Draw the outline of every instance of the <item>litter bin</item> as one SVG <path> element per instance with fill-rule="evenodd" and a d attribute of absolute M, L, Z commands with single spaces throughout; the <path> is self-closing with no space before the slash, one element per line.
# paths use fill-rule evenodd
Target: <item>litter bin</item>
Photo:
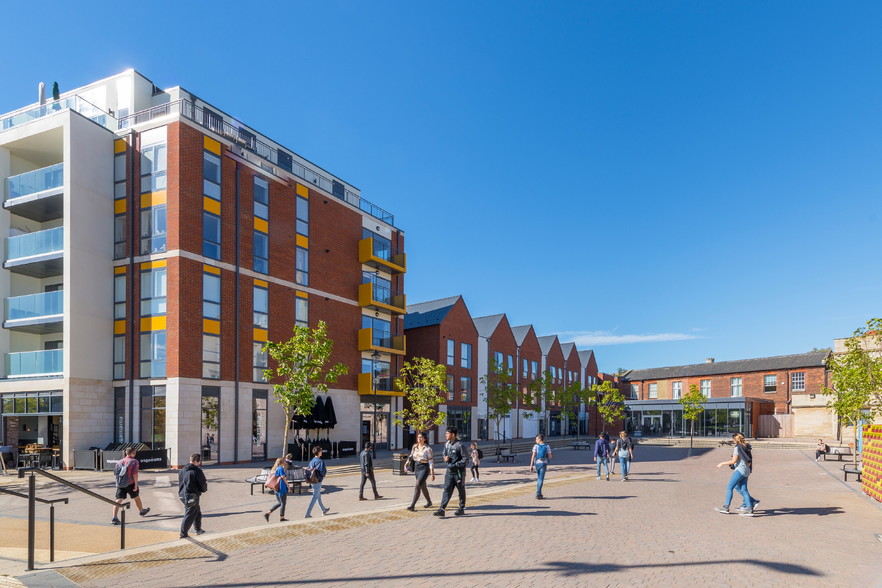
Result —
<path fill-rule="evenodd" d="M 405 471 L 405 464 L 408 457 L 410 453 L 393 453 L 392 471 L 393 475 L 405 475 L 409 473 Z"/>

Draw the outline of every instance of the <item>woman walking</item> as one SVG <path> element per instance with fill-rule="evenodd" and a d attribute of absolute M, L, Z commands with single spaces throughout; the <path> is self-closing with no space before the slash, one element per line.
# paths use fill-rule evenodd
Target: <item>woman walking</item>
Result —
<path fill-rule="evenodd" d="M 330 511 L 329 507 L 325 507 L 321 499 L 321 489 L 323 480 L 327 473 L 326 467 L 322 457 L 322 449 L 318 446 L 314 446 L 312 452 L 314 456 L 306 468 L 308 478 L 313 472 L 318 481 L 312 484 L 313 495 L 306 512 L 305 518 L 311 518 L 311 512 L 313 507 L 317 502 L 324 516 Z"/>
<path fill-rule="evenodd" d="M 288 521 L 285 517 L 286 506 L 288 494 L 288 487 L 286 481 L 286 470 L 285 466 L 286 462 L 285 458 L 278 458 L 275 462 L 271 473 L 277 476 L 279 480 L 279 485 L 273 492 L 277 499 L 277 503 L 272 506 L 263 516 L 268 523 L 270 516 L 275 510 L 280 508 L 280 522 Z"/>
<path fill-rule="evenodd" d="M 625 431 L 620 431 L 619 438 L 616 442 L 616 454 L 621 465 L 621 476 L 622 481 L 627 481 L 630 468 L 630 464 L 633 457 L 633 442 L 627 436 Z"/>
<path fill-rule="evenodd" d="M 427 487 L 426 480 L 430 475 L 433 483 L 435 479 L 432 448 L 428 445 L 426 435 L 422 432 L 417 435 L 417 442 L 413 447 L 410 456 L 410 460 L 414 463 L 415 484 L 412 502 L 406 510 L 414 511 L 416 503 L 421 493 L 423 494 L 426 500 L 425 508 L 431 508 L 433 505 Z"/>
<path fill-rule="evenodd" d="M 729 514 L 729 508 L 734 491 L 738 491 L 743 496 L 743 504 L 738 510 L 738 514 L 745 516 L 753 516 L 755 506 L 760 502 L 750 496 L 747 486 L 748 480 L 752 467 L 752 457 L 750 445 L 745 442 L 744 436 L 739 432 L 732 435 L 735 442 L 732 458 L 728 461 L 717 464 L 717 468 L 727 465 L 734 470 L 727 486 L 723 507 L 715 507 L 716 511 L 725 514 Z"/>
<path fill-rule="evenodd" d="M 481 455 L 481 453 L 476 442 L 472 442 L 470 449 L 470 454 L 472 465 L 470 469 L 473 477 L 470 481 L 474 483 L 480 482 L 479 475 L 480 477 L 479 470 Z"/>
<path fill-rule="evenodd" d="M 544 498 L 542 491 L 547 465 L 552 456 L 551 448 L 545 443 L 543 434 L 538 434 L 535 438 L 536 443 L 533 448 L 531 454 L 530 470 L 532 473 L 534 466 L 537 474 L 537 481 L 536 498 L 540 499 Z"/>

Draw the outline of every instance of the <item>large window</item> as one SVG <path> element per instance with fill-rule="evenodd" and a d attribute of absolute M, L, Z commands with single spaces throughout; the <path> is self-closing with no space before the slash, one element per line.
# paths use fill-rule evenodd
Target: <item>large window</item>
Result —
<path fill-rule="evenodd" d="M 460 377 L 460 402 L 471 402 L 472 394 L 472 377 Z"/>
<path fill-rule="evenodd" d="M 467 407 L 448 407 L 447 416 L 447 425 L 456 428 L 458 433 L 459 440 L 467 441 L 471 439 L 471 410 Z"/>
<path fill-rule="evenodd" d="M 115 335 L 113 339 L 113 380 L 121 380 L 125 378 L 125 335 Z"/>
<path fill-rule="evenodd" d="M 207 211 L 203 211 L 203 245 L 202 252 L 205 257 L 217 260 L 221 260 L 221 220 L 219 216 Z"/>
<path fill-rule="evenodd" d="M 391 322 L 379 318 L 362 315 L 362 328 L 368 328 L 372 329 L 372 345 L 385 348 L 391 348 L 392 344 Z"/>
<path fill-rule="evenodd" d="M 656 383 L 649 383 L 648 385 L 648 389 L 649 399 L 657 399 L 658 397 L 658 384 Z"/>
<path fill-rule="evenodd" d="M 120 153 L 116 153 L 114 157 L 114 199 L 120 201 L 121 208 L 125 206 L 125 200 L 127 196 L 127 160 L 126 151 Z M 126 215 L 124 212 L 115 215 L 114 220 L 114 259 L 120 259 L 126 257 Z"/>
<path fill-rule="evenodd" d="M 141 272 L 141 316 L 153 316 L 166 314 L 166 267 L 160 267 Z"/>
<path fill-rule="evenodd" d="M 203 367 L 202 372 L 203 378 L 212 379 L 220 379 L 221 375 L 220 370 L 221 348 L 221 336 L 208 333 L 203 333 L 203 354 L 202 363 Z"/>
<path fill-rule="evenodd" d="M 806 390 L 805 383 L 805 372 L 792 372 L 791 375 L 791 390 L 797 392 L 803 392 Z"/>
<path fill-rule="evenodd" d="M 469 370 L 472 366 L 472 345 L 468 343 L 461 343 L 461 367 Z"/>
<path fill-rule="evenodd" d="M 126 274 L 116 274 L 114 277 L 114 319 L 124 319 L 126 316 Z"/>
<path fill-rule="evenodd" d="M 166 374 L 166 330 L 160 330 L 151 332 L 141 333 L 140 346 L 140 374 L 142 378 L 163 378 Z"/>
<path fill-rule="evenodd" d="M 447 339 L 447 354 L 446 363 L 451 366 L 455 365 L 455 341 L 452 339 Z"/>
<path fill-rule="evenodd" d="M 221 200 L 221 160 L 219 156 L 207 150 L 203 152 L 203 191 L 204 195 L 219 201 Z"/>
<path fill-rule="evenodd" d="M 672 399 L 680 399 L 682 396 L 682 381 L 676 381 L 672 383 Z"/>
<path fill-rule="evenodd" d="M 141 406 L 140 434 L 141 442 L 148 444 L 153 449 L 165 449 L 166 411 L 166 386 L 140 386 Z"/>
<path fill-rule="evenodd" d="M 711 379 L 701 379 L 700 382 L 700 391 L 703 396 L 707 397 L 711 397 Z"/>
<path fill-rule="evenodd" d="M 268 326 L 268 291 L 265 287 L 254 286 L 253 291 L 253 326 L 267 330 Z"/>
<path fill-rule="evenodd" d="M 630 398 L 633 399 L 639 399 L 639 384 L 631 384 L 630 387 L 630 394 L 631 394 Z"/>
<path fill-rule="evenodd" d="M 264 375 L 264 370 L 267 369 L 267 353 L 264 348 L 265 343 L 260 341 L 253 341 L 253 381 L 258 382 L 262 382 L 266 381 Z"/>
<path fill-rule="evenodd" d="M 297 246 L 295 253 L 295 282 L 300 285 L 307 286 L 309 285 L 309 254 L 307 249 L 302 247 Z"/>
<path fill-rule="evenodd" d="M 309 203 L 308 199 L 298 196 L 296 199 L 296 232 L 304 236 L 309 236 Z"/>
<path fill-rule="evenodd" d="M 742 383 L 742 377 L 730 377 L 730 396 L 735 397 L 739 397 L 743 396 Z"/>
<path fill-rule="evenodd" d="M 166 204 L 159 204 L 152 207 L 141 209 L 141 254 L 144 255 L 155 253 L 160 253 L 166 251 L 166 237 L 167 233 L 166 214 Z"/>
<path fill-rule="evenodd" d="M 372 390 L 383 391 L 390 391 L 394 390 L 391 374 L 391 369 L 390 362 L 370 359 L 362 358 L 361 369 L 361 373 L 372 373 Z"/>
<path fill-rule="evenodd" d="M 266 220 L 269 218 L 269 195 L 268 182 L 262 178 L 254 176 L 253 190 L 254 208 L 254 216 Z"/>
<path fill-rule="evenodd" d="M 528 377 L 529 373 L 529 364 L 528 360 L 524 359 L 522 359 L 522 377 L 526 379 Z"/>
<path fill-rule="evenodd" d="M 114 259 L 119 259 L 127 257 L 126 224 L 126 214 L 117 214 L 114 218 Z"/>
<path fill-rule="evenodd" d="M 166 189 L 166 143 L 151 145 L 141 148 L 141 193 L 148 193 Z"/>
<path fill-rule="evenodd" d="M 503 367 L 504 363 L 504 354 L 501 352 L 495 352 L 494 355 L 494 363 L 501 367 Z"/>
<path fill-rule="evenodd" d="M 764 393 L 775 393 L 777 390 L 777 374 L 772 374 L 770 375 L 764 375 Z"/>
<path fill-rule="evenodd" d="M 267 234 L 259 231 L 254 231 L 253 246 L 253 265 L 254 271 L 266 274 L 270 273 L 268 264 L 269 252 L 269 238 Z"/>
<path fill-rule="evenodd" d="M 538 377 L 539 367 L 538 361 L 532 361 L 531 364 L 531 378 L 535 380 Z"/>
<path fill-rule="evenodd" d="M 208 272 L 203 272 L 203 296 L 202 307 L 203 317 L 209 319 L 220 320 L 221 291 L 221 279 L 220 275 Z"/>
<path fill-rule="evenodd" d="M 447 400 L 452 402 L 455 398 L 455 393 L 456 395 L 455 388 L 456 388 L 455 383 L 455 378 L 452 374 L 448 374 L 446 383 L 447 391 Z"/>
<path fill-rule="evenodd" d="M 295 324 L 298 326 L 309 327 L 308 316 L 308 298 L 297 296 L 295 298 Z"/>

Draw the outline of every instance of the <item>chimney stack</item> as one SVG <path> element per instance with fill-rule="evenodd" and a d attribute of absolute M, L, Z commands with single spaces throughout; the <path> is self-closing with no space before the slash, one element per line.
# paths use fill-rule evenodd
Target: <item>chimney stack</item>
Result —
<path fill-rule="evenodd" d="M 715 361 L 714 358 L 710 357 L 712 358 L 706 358 L 705 362 L 709 364 L 714 362 Z"/>

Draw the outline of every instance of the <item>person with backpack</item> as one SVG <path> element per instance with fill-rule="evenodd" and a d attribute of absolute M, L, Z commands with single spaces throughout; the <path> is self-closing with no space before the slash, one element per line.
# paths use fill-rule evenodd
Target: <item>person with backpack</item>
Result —
<path fill-rule="evenodd" d="M 625 431 L 620 431 L 619 435 L 619 439 L 617 439 L 615 451 L 621 465 L 621 481 L 627 481 L 630 468 L 630 464 L 633 457 L 633 442 L 627 435 Z"/>
<path fill-rule="evenodd" d="M 270 516 L 275 510 L 281 508 L 280 513 L 280 522 L 288 521 L 285 517 L 286 506 L 288 494 L 287 473 L 285 465 L 286 459 L 281 457 L 277 458 L 271 471 L 271 475 L 275 477 L 271 482 L 268 475 L 268 480 L 265 485 L 275 494 L 277 501 L 269 510 L 263 514 L 266 521 L 269 522 Z"/>
<path fill-rule="evenodd" d="M 468 459 L 457 436 L 457 429 L 453 427 L 448 427 L 445 434 L 447 441 L 443 450 L 443 459 L 447 467 L 445 477 L 441 503 L 439 509 L 432 514 L 435 516 L 444 517 L 447 504 L 451 498 L 454 487 L 458 490 L 459 506 L 454 514 L 458 516 L 465 514 L 464 509 L 466 502 L 466 496 L 464 475 Z"/>
<path fill-rule="evenodd" d="M 323 479 L 327 474 L 327 469 L 322 457 L 323 449 L 319 446 L 314 446 L 312 450 L 313 456 L 306 469 L 307 473 L 307 480 L 312 486 L 312 498 L 306 511 L 305 518 L 311 518 L 311 512 L 314 505 L 318 503 L 323 515 L 327 515 L 331 507 L 325 507 L 321 499 L 321 491 Z M 311 479 L 316 481 L 310 481 Z"/>
<path fill-rule="evenodd" d="M 111 522 L 114 525 L 119 525 L 120 521 L 118 515 L 120 507 L 118 505 L 124 502 L 127 496 L 134 500 L 140 516 L 145 516 L 150 512 L 150 508 L 144 508 L 139 493 L 138 477 L 139 469 L 139 462 L 135 457 L 137 450 L 134 448 L 128 448 L 125 453 L 124 457 L 118 461 L 114 469 L 116 493 L 115 494 L 117 505 L 113 507 L 113 514 Z"/>
<path fill-rule="evenodd" d="M 478 448 L 477 442 L 472 442 L 470 450 L 470 454 L 472 465 L 470 469 L 473 477 L 470 482 L 476 483 L 480 482 L 479 475 L 480 460 L 483 458 L 483 454 L 482 450 Z"/>
<path fill-rule="evenodd" d="M 545 443 L 543 434 L 538 434 L 535 438 L 536 442 L 531 453 L 530 472 L 534 471 L 534 466 L 537 474 L 537 480 L 536 499 L 543 499 L 542 488 L 548 463 L 552 456 L 551 448 Z"/>
<path fill-rule="evenodd" d="M 594 451 L 594 460 L 596 464 L 597 474 L 596 480 L 601 479 L 601 464 L 606 468 L 606 479 L 608 482 L 610 475 L 609 463 L 610 447 L 610 443 L 604 438 L 608 435 L 604 432 L 598 438 L 595 444 Z"/>
<path fill-rule="evenodd" d="M 717 507 L 713 509 L 723 514 L 729 514 L 729 507 L 733 494 L 733 490 L 737 491 L 742 495 L 743 503 L 737 513 L 742 516 L 753 516 L 755 507 L 760 501 L 753 498 L 750 494 L 747 487 L 748 478 L 752 470 L 752 450 L 750 444 L 746 443 L 744 436 L 740 433 L 734 433 L 733 438 L 735 445 L 732 458 L 728 461 L 717 464 L 717 469 L 727 464 L 733 471 L 726 489 L 725 499 L 722 507 Z"/>

